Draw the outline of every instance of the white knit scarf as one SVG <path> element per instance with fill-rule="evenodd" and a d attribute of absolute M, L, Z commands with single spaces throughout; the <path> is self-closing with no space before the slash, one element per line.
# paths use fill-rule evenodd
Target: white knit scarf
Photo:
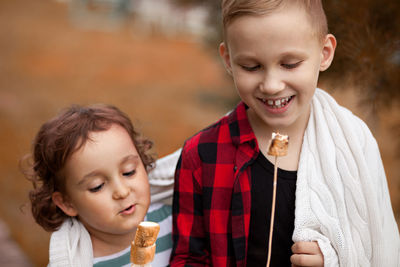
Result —
<path fill-rule="evenodd" d="M 318 88 L 312 101 L 312 110 L 303 141 L 299 164 L 296 193 L 295 228 L 293 235 L 293 241 L 317 241 L 324 255 L 325 266 L 363 266 L 390 267 L 399 266 L 400 245 L 398 228 L 392 211 L 386 178 L 377 144 L 367 126 L 359 119 L 346 109 L 338 105 L 333 98 Z"/>
<path fill-rule="evenodd" d="M 73 218 L 64 221 L 60 229 L 51 234 L 49 253 L 49 267 L 88 267 L 93 265 L 93 252 L 91 240 L 89 234 L 83 225 L 79 221 Z"/>

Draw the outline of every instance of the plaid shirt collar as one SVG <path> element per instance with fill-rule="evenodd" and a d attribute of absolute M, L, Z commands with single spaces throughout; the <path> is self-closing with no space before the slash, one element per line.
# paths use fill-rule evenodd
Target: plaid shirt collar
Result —
<path fill-rule="evenodd" d="M 237 146 L 247 142 L 256 144 L 255 149 L 258 154 L 258 145 L 257 140 L 248 120 L 247 111 L 248 107 L 245 103 L 241 101 L 237 106 L 235 110 L 228 115 L 227 121 L 229 125 L 230 132 L 233 144 Z"/>

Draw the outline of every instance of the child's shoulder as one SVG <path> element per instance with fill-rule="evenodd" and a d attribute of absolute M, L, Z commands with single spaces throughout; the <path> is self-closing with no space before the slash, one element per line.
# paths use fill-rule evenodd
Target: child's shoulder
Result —
<path fill-rule="evenodd" d="M 244 103 L 240 102 L 234 109 L 227 113 L 222 117 L 212 124 L 196 133 L 185 141 L 184 150 L 189 150 L 196 147 L 200 144 L 210 144 L 217 143 L 221 142 L 221 138 L 223 139 L 224 143 L 228 143 L 232 141 L 232 135 L 238 135 L 238 128 L 240 128 L 239 124 L 242 124 L 241 121 L 246 121 L 247 123 L 246 107 Z"/>
<path fill-rule="evenodd" d="M 158 223 L 161 222 L 166 219 L 170 216 L 172 215 L 172 206 L 170 205 L 159 202 L 155 203 L 152 203 L 149 207 L 148 211 L 146 215 L 145 220 L 156 222 Z"/>
<path fill-rule="evenodd" d="M 353 134 L 358 137 L 359 142 L 362 144 L 368 139 L 373 138 L 373 136 L 368 126 L 362 119 L 355 115 L 352 111 L 345 107 L 340 105 L 330 94 L 325 91 L 321 89 L 317 89 L 315 96 L 314 105 L 313 103 L 315 112 L 323 112 L 325 120 L 334 120 L 338 121 L 333 125 L 336 125 L 344 131 L 352 131 Z M 317 107 L 320 106 L 320 108 Z"/>
<path fill-rule="evenodd" d="M 225 115 L 212 124 L 201 130 L 186 140 L 184 146 L 184 150 L 190 150 L 196 147 L 200 144 L 205 143 L 217 143 L 222 131 L 229 134 L 229 125 L 231 120 L 232 114 L 235 111 L 231 111 L 231 112 Z"/>

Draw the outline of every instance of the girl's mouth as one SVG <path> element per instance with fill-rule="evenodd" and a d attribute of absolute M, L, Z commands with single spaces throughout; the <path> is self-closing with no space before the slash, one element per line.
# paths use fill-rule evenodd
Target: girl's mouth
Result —
<path fill-rule="evenodd" d="M 120 210 L 120 214 L 124 215 L 128 215 L 132 214 L 135 210 L 135 206 L 137 205 L 133 204 L 135 205 L 132 205 L 121 211 Z"/>

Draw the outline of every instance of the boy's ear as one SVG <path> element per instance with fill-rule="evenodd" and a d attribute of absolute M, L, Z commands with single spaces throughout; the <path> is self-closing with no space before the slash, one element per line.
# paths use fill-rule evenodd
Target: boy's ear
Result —
<path fill-rule="evenodd" d="M 322 58 L 320 66 L 320 71 L 324 71 L 329 68 L 329 67 L 331 64 L 334 57 L 334 54 L 337 42 L 336 43 L 336 38 L 331 34 L 327 34 L 324 41 L 322 51 L 322 55 L 321 53 Z"/>
<path fill-rule="evenodd" d="M 58 207 L 67 215 L 73 217 L 78 215 L 78 213 L 73 204 L 68 201 L 66 197 L 61 194 L 61 193 L 57 191 L 52 194 L 52 200 L 55 204 Z"/>
<path fill-rule="evenodd" d="M 232 75 L 232 69 L 230 59 L 229 51 L 227 45 L 223 42 L 222 42 L 219 47 L 219 52 L 225 67 L 229 75 Z"/>

